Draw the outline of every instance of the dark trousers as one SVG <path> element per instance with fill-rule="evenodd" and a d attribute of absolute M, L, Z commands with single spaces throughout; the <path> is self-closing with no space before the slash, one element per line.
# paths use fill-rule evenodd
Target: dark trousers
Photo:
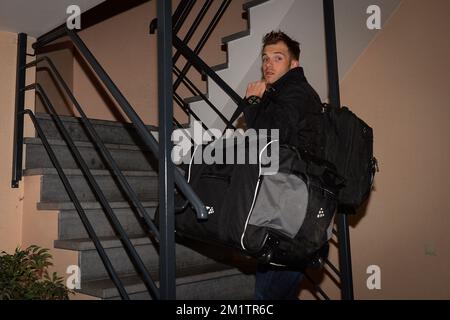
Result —
<path fill-rule="evenodd" d="M 290 270 L 278 267 L 267 265 L 259 265 L 256 273 L 255 300 L 298 300 L 299 288 L 300 283 L 303 277 L 303 273 L 298 270 Z"/>

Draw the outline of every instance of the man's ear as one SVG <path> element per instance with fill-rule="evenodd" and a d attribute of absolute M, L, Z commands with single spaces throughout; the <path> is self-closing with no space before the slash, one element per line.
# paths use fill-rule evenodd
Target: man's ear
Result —
<path fill-rule="evenodd" d="M 292 69 L 298 67 L 299 67 L 299 61 L 297 60 L 292 60 L 291 62 L 290 69 Z"/>

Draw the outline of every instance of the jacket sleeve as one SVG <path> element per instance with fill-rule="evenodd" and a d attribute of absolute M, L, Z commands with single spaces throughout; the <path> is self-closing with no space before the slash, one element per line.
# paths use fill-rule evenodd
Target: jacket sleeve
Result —
<path fill-rule="evenodd" d="M 248 128 L 252 128 L 254 124 L 254 122 L 258 114 L 259 109 L 257 109 L 261 107 L 261 104 L 255 104 L 251 105 L 246 103 L 244 99 L 243 105 L 244 104 L 243 114 Z"/>

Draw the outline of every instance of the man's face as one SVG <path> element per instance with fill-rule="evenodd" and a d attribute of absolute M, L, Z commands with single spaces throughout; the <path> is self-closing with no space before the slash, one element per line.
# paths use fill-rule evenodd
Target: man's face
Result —
<path fill-rule="evenodd" d="M 265 46 L 263 49 L 262 58 L 262 69 L 264 78 L 267 84 L 272 84 L 280 78 L 291 69 L 299 66 L 299 61 L 292 59 L 287 46 L 284 42 L 278 42 L 278 43 Z"/>

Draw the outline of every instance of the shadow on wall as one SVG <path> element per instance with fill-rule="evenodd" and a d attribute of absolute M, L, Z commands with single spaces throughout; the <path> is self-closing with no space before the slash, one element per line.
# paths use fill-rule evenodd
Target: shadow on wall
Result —
<path fill-rule="evenodd" d="M 79 52 L 75 50 L 74 55 L 75 61 L 78 62 L 85 75 L 87 76 L 90 82 L 95 89 L 98 94 L 101 98 L 104 104 L 108 106 L 114 118 L 119 122 L 128 122 L 122 114 L 118 106 L 108 93 L 106 89 L 94 73 L 86 61 Z"/>
<path fill-rule="evenodd" d="M 64 41 L 48 45 L 39 50 L 38 58 L 46 55 L 52 60 L 68 86 L 73 91 L 73 64 L 75 61 L 79 64 L 105 105 L 107 105 L 116 119 L 121 122 L 127 122 L 115 102 L 108 93 L 102 83 L 94 73 L 86 61 L 74 47 L 70 41 Z M 36 79 L 37 83 L 41 84 L 49 97 L 59 115 L 76 116 L 74 109 L 70 100 L 45 62 L 42 62 L 37 69 L 37 75 Z M 37 112 L 41 112 L 48 113 L 46 108 L 40 99 L 37 99 Z M 83 110 L 87 110 L 93 106 L 82 106 Z"/>
<path fill-rule="evenodd" d="M 74 115 L 72 106 L 53 74 L 49 69 L 46 62 L 41 62 L 36 69 L 36 82 L 41 85 L 59 114 L 62 114 L 72 116 Z M 67 57 L 72 57 L 74 49 L 72 43 L 69 41 L 63 41 L 47 45 L 38 51 L 37 60 L 41 57 L 46 56 L 52 60 L 64 79 L 68 84 L 70 89 L 72 86 L 72 69 L 71 64 L 69 64 L 70 68 L 67 69 Z M 47 109 L 40 99 L 36 99 L 36 112 L 48 113 Z"/>

